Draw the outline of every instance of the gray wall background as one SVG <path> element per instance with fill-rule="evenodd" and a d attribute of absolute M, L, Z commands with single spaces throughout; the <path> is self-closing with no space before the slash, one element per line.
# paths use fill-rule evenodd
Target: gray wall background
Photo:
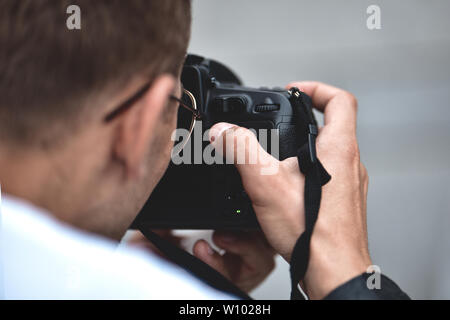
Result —
<path fill-rule="evenodd" d="M 415 1 L 316 0 L 312 1 L 288 0 L 277 1 L 237 0 L 194 0 L 192 40 L 189 51 L 221 60 L 237 71 L 247 85 L 283 86 L 293 80 L 320 80 L 351 91 L 359 100 L 358 135 L 362 159 L 368 169 L 370 178 L 368 206 L 368 218 L 370 249 L 374 262 L 414 298 L 450 298 L 450 236 L 447 230 L 450 225 L 450 107 L 450 60 L 450 1 L 441 0 Z M 254 298 L 285 299 L 289 297 L 288 265 L 278 258 L 276 271 L 253 293 Z M 382 30 L 369 31 L 366 26 L 366 9 L 371 3 L 381 6 Z"/>

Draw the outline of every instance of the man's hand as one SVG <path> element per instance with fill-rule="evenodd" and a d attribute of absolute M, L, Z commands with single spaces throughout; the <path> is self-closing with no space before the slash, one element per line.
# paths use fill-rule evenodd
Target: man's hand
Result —
<path fill-rule="evenodd" d="M 193 249 L 194 255 L 202 260 L 221 273 L 230 280 L 244 292 L 249 292 L 258 286 L 271 272 L 274 268 L 275 264 L 275 251 L 269 244 L 262 233 L 257 231 L 245 232 L 226 232 L 216 231 L 213 235 L 213 240 L 216 246 L 225 251 L 222 255 L 212 249 L 210 245 L 204 240 L 200 240 L 195 244 Z"/>
<path fill-rule="evenodd" d="M 323 165 L 332 177 L 331 181 L 323 187 L 321 205 L 318 218 L 311 241 L 309 266 L 303 284 L 310 298 L 323 298 L 339 285 L 364 272 L 371 262 L 368 250 L 366 221 L 367 173 L 360 161 L 356 133 L 356 118 L 357 102 L 351 94 L 337 88 L 317 82 L 299 82 L 288 85 L 297 87 L 311 97 L 316 108 L 324 113 L 324 127 L 320 129 L 317 141 L 317 154 Z M 268 240 L 275 250 L 289 262 L 294 245 L 304 229 L 304 177 L 300 172 L 296 158 L 290 158 L 280 162 L 269 155 L 257 144 L 257 148 L 249 148 L 256 143 L 244 143 L 256 138 L 250 131 L 227 123 L 219 123 L 210 130 L 210 139 L 217 150 L 227 157 L 233 157 L 243 150 L 248 154 L 257 152 L 259 161 L 255 164 L 235 164 L 242 178 L 245 189 L 251 200 L 259 222 Z M 278 171 L 272 175 L 261 175 L 261 169 L 268 166 L 278 167 Z"/>
<path fill-rule="evenodd" d="M 248 293 L 259 285 L 268 276 L 275 266 L 275 251 L 269 244 L 262 233 L 257 231 L 243 232 L 219 231 L 215 231 L 213 235 L 213 241 L 216 246 L 224 251 L 222 254 L 216 251 L 204 240 L 199 240 L 194 244 L 193 251 L 194 255 L 221 273 L 243 291 Z M 160 251 L 156 248 L 138 231 L 127 243 L 145 248 L 164 258 Z M 160 236 L 173 243 L 181 247 L 182 238 L 173 234 L 171 230 L 152 230 Z"/>

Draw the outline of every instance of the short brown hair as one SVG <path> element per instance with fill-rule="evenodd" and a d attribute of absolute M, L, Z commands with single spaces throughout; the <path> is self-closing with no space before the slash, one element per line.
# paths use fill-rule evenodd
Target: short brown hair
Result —
<path fill-rule="evenodd" d="M 86 102 L 107 88 L 119 88 L 136 75 L 146 76 L 150 80 L 163 73 L 176 74 L 186 53 L 190 32 L 190 0 L 1 0 L 0 8 L 0 142 L 7 141 L 30 145 L 62 135 L 51 129 L 55 127 L 74 128 L 81 114 L 88 107 L 94 107 Z M 69 5 L 78 5 L 81 10 L 81 30 L 69 30 L 66 26 L 66 21 L 69 16 L 66 12 Z"/>

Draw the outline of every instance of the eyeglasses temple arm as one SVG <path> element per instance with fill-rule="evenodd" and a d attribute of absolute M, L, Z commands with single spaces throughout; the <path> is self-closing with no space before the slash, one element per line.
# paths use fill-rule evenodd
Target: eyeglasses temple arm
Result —
<path fill-rule="evenodd" d="M 187 105 L 180 99 L 172 95 L 171 94 L 170 98 L 176 101 L 184 108 L 192 112 L 194 116 L 196 119 L 200 119 L 201 117 L 201 115 L 198 110 L 195 109 Z"/>

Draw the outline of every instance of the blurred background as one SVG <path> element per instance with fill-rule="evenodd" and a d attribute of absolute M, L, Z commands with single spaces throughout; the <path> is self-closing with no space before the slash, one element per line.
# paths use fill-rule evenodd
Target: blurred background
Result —
<path fill-rule="evenodd" d="M 319 80 L 345 89 L 355 94 L 359 101 L 358 132 L 362 160 L 369 171 L 368 221 L 370 249 L 374 263 L 381 267 L 382 271 L 395 280 L 414 299 L 450 299 L 450 217 L 450 0 L 412 0 L 382 1 L 348 0 L 344 1 L 326 0 L 305 1 L 297 0 L 264 1 L 252 0 L 194 0 L 192 37 L 190 52 L 214 58 L 225 63 L 238 73 L 248 86 L 283 86 L 293 80 Z M 258 299 L 288 299 L 290 290 L 288 266 L 282 259 L 278 259 L 276 270 L 251 296 Z M 374 4 L 381 7 L 381 30 L 369 30 L 366 25 L 368 6 Z"/>

